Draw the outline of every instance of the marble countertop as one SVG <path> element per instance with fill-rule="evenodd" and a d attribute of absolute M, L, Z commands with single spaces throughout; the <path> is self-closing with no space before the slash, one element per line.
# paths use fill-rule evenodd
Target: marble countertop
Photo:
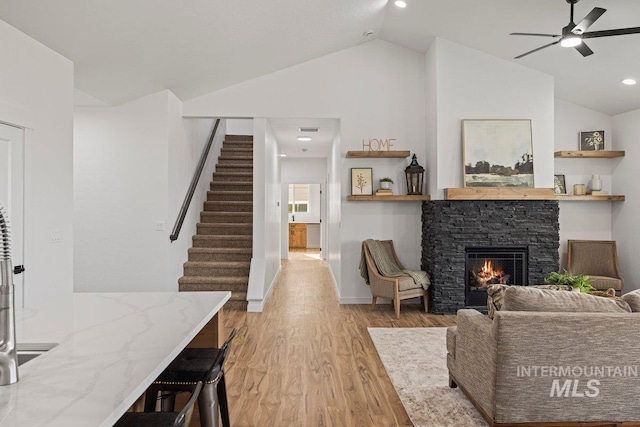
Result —
<path fill-rule="evenodd" d="M 16 334 L 18 343 L 59 343 L 55 348 L 20 366 L 18 383 L 8 386 L 0 386 L 0 425 L 4 427 L 34 426 L 111 426 L 137 399 L 147 387 L 206 324 L 218 313 L 230 296 L 229 292 L 169 293 L 77 293 L 50 303 L 38 309 L 16 310 Z"/>

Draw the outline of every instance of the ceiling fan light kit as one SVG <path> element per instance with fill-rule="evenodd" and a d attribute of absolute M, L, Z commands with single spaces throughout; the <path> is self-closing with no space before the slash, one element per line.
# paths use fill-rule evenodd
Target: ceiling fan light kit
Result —
<path fill-rule="evenodd" d="M 573 47 L 584 57 L 588 56 L 594 53 L 584 42 L 584 39 L 592 38 L 634 34 L 640 33 L 640 27 L 636 27 L 589 32 L 585 31 L 598 19 L 606 12 L 606 9 L 596 7 L 577 24 L 574 21 L 574 5 L 580 0 L 566 0 L 570 5 L 570 23 L 562 29 L 562 34 L 530 33 L 511 33 L 511 35 L 531 36 L 559 38 L 558 40 L 527 52 L 513 58 L 518 59 L 559 43 L 564 47 Z"/>
<path fill-rule="evenodd" d="M 578 36 L 566 36 L 561 39 L 560 45 L 563 47 L 575 47 L 581 44 L 582 43 L 582 39 Z"/>

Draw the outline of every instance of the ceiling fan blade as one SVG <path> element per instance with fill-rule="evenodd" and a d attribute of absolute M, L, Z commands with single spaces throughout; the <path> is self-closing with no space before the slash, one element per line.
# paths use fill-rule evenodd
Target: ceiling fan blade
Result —
<path fill-rule="evenodd" d="M 534 33 L 521 33 L 517 32 L 515 33 L 510 33 L 510 35 L 530 36 L 553 37 L 561 37 L 561 35 L 552 34 Z"/>
<path fill-rule="evenodd" d="M 515 57 L 514 59 L 519 59 L 523 57 L 536 52 L 543 49 L 554 45 L 560 43 L 560 40 L 554 42 L 540 47 L 525 53 Z"/>
<path fill-rule="evenodd" d="M 585 32 L 592 24 L 606 12 L 606 9 L 596 7 L 581 21 L 570 31 L 576 34 L 581 34 Z"/>
<path fill-rule="evenodd" d="M 574 47 L 584 57 L 591 55 L 594 53 L 583 41 L 580 45 Z"/>
<path fill-rule="evenodd" d="M 582 38 L 592 38 L 613 36 L 633 34 L 637 34 L 640 33 L 640 27 L 630 27 L 632 28 L 627 28 L 607 30 L 588 32 L 582 34 Z"/>

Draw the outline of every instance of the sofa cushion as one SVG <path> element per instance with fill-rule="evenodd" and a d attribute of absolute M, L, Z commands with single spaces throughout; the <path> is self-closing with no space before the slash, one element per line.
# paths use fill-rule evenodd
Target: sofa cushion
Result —
<path fill-rule="evenodd" d="M 579 292 L 559 292 L 552 290 L 521 286 L 514 286 L 508 288 L 504 293 L 503 310 L 510 311 L 533 311 L 556 312 L 632 312 L 628 303 L 618 298 L 606 298 L 598 297 Z"/>
<path fill-rule="evenodd" d="M 621 296 L 621 299 L 628 303 L 631 308 L 632 312 L 640 312 L 640 289 L 639 289 L 627 293 Z"/>
<path fill-rule="evenodd" d="M 510 285 L 494 284 L 487 287 L 488 300 L 487 301 L 489 318 L 493 319 L 496 311 L 502 310 L 504 293 L 509 286 Z M 579 288 L 572 288 L 571 286 L 563 285 L 532 285 L 533 288 L 561 291 L 575 291 L 579 292 Z"/>
<path fill-rule="evenodd" d="M 605 290 L 611 288 L 615 289 L 617 291 L 622 291 L 622 280 L 615 278 L 600 276 L 591 275 L 588 277 L 592 280 L 591 285 L 595 288 L 601 290 Z"/>
<path fill-rule="evenodd" d="M 422 285 L 418 284 L 415 283 L 413 278 L 409 276 L 401 276 L 396 278 L 399 280 L 399 290 L 400 292 L 408 290 L 417 289 L 423 289 Z"/>

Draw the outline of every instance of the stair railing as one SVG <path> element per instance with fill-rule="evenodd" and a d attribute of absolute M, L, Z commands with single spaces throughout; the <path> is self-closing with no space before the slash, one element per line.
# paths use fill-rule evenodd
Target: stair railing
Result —
<path fill-rule="evenodd" d="M 171 234 L 169 237 L 171 242 L 177 240 L 185 218 L 190 205 L 198 183 L 206 162 L 209 152 L 214 140 L 220 120 L 221 119 L 216 119 L 216 121 L 208 141 L 202 152 L 200 159 L 195 171 L 190 185 L 180 210 Z"/>

